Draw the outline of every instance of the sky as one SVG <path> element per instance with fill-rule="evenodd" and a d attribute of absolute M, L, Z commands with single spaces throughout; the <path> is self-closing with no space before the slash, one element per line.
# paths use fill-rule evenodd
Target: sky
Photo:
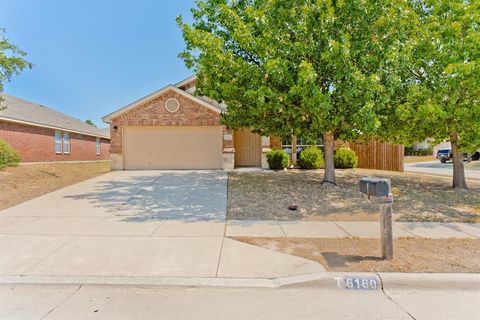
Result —
<path fill-rule="evenodd" d="M 191 21 L 190 8 L 194 6 L 194 0 L 9 0 L 0 0 L 0 28 L 6 28 L 6 36 L 11 42 L 27 52 L 27 60 L 34 64 L 33 68 L 13 77 L 10 83 L 5 84 L 5 92 L 18 97 L 47 106 L 82 120 L 91 119 L 99 127 L 108 126 L 101 121 L 101 117 L 165 86 L 182 80 L 192 74 L 177 56 L 185 47 L 180 31 L 175 21 L 176 16 L 181 15 L 187 21 Z"/>

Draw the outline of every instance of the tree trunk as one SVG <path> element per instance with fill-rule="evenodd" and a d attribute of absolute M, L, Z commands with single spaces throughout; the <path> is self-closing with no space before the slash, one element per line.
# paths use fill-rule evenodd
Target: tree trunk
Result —
<path fill-rule="evenodd" d="M 323 135 L 325 164 L 325 168 L 324 177 L 322 185 L 328 186 L 336 186 L 335 174 L 334 159 L 334 136 L 333 132 L 325 132 Z"/>
<path fill-rule="evenodd" d="M 458 134 L 453 128 L 450 132 L 450 140 L 452 148 L 453 162 L 453 188 L 458 189 L 468 189 L 465 177 L 464 167 L 463 160 L 463 155 L 461 150 L 458 145 Z"/>

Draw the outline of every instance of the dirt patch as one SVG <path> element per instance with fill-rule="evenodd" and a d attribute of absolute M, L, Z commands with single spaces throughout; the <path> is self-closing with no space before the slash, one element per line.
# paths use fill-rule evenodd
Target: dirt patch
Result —
<path fill-rule="evenodd" d="M 101 162 L 69 163 L 56 163 L 26 164 L 0 170 L 0 210 L 2 210 L 52 191 L 65 187 L 110 171 L 110 162 L 103 161 Z"/>
<path fill-rule="evenodd" d="M 400 238 L 394 240 L 394 259 L 390 261 L 382 260 L 380 252 L 380 239 L 361 239 L 355 238 L 333 239 L 277 238 L 253 238 L 235 237 L 234 239 L 247 243 L 316 261 L 320 263 L 329 271 L 348 272 L 352 271 L 363 272 L 428 272 L 461 273 L 480 273 L 480 240 L 464 239 L 426 239 Z"/>
<path fill-rule="evenodd" d="M 395 220 L 400 221 L 418 222 L 423 221 L 450 222 L 480 222 L 480 183 L 471 181 L 469 191 L 456 191 L 450 188 L 451 178 L 359 169 L 353 170 L 337 170 L 337 183 L 339 187 L 330 189 L 320 188 L 323 177 L 323 170 L 301 170 L 258 172 L 235 172 L 229 174 L 228 205 L 228 218 L 242 220 L 246 219 L 261 220 L 298 220 L 353 221 L 378 221 L 379 207 L 364 198 L 358 190 L 358 180 L 364 176 L 377 176 L 391 179 L 393 188 L 394 198 L 393 212 Z M 292 211 L 287 208 L 292 204 L 298 205 L 298 210 Z"/>

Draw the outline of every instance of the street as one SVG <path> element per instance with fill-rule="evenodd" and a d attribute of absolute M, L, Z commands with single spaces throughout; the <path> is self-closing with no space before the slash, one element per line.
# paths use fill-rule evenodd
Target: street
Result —
<path fill-rule="evenodd" d="M 443 164 L 436 160 L 434 161 L 423 162 L 411 163 L 405 163 L 404 168 L 405 172 L 416 173 L 422 173 L 431 175 L 442 176 L 446 176 L 451 177 L 453 174 L 452 163 L 447 163 Z M 480 170 L 476 169 L 475 170 L 466 168 L 465 170 L 465 178 L 473 180 L 480 180 Z"/>
<path fill-rule="evenodd" d="M 437 320 L 442 319 L 479 319 L 480 309 L 480 292 L 475 290 L 406 289 L 402 288 L 386 290 L 354 290 L 325 288 L 312 283 L 274 289 L 250 288 L 183 287 L 75 285 L 0 285 L 0 318 L 13 320 L 18 319 L 67 319 L 71 320 L 80 319 L 214 319 L 433 319 Z"/>

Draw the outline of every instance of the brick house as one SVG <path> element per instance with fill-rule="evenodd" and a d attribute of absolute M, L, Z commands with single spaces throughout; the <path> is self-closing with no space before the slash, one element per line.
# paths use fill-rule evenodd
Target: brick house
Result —
<path fill-rule="evenodd" d="M 232 130 L 221 124 L 222 113 L 227 111 L 226 106 L 208 98 L 194 95 L 196 78 L 192 76 L 174 85 L 169 85 L 103 117 L 102 120 L 110 125 L 112 170 L 135 169 L 218 169 L 229 170 L 235 167 L 260 167 L 267 168 L 266 153 L 272 149 L 281 148 L 295 150 L 296 140 L 289 146 L 278 138 L 259 136 L 246 129 Z M 342 143 L 348 145 L 359 153 L 359 167 L 403 171 L 403 147 L 377 142 L 370 142 L 366 145 Z"/>
<path fill-rule="evenodd" d="M 0 105 L 0 139 L 7 141 L 10 145 L 18 151 L 23 162 L 73 161 L 83 161 L 106 160 L 110 158 L 109 149 L 110 139 L 108 130 L 96 128 L 79 120 L 42 105 L 30 102 L 7 94 L 2 94 Z"/>

